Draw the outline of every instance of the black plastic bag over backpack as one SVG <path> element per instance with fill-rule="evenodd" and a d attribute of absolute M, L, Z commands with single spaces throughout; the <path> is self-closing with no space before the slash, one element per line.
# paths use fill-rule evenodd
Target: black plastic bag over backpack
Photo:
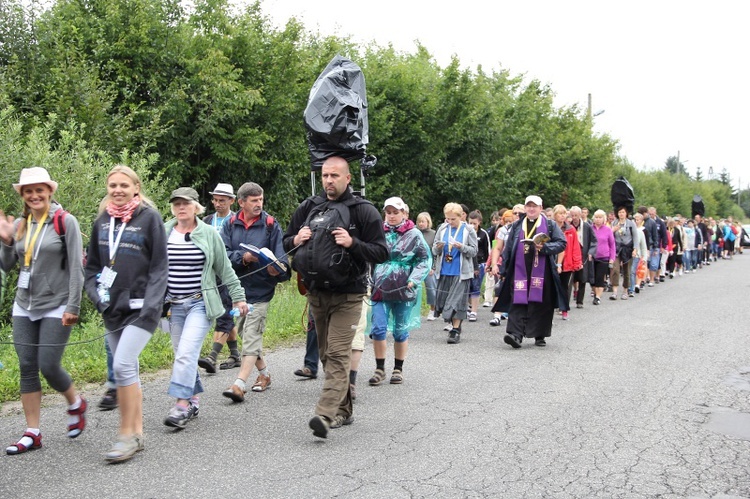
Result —
<path fill-rule="evenodd" d="M 699 195 L 694 195 L 692 202 L 692 215 L 693 219 L 696 215 L 704 216 L 705 210 L 705 206 L 701 196 Z"/>
<path fill-rule="evenodd" d="M 304 120 L 307 131 L 307 137 L 312 171 L 318 171 L 326 159 L 333 156 L 340 156 L 350 162 L 362 159 L 365 155 L 366 147 L 369 141 L 367 101 L 364 76 L 358 65 L 337 54 L 320 75 L 311 89 L 307 106 L 304 112 Z"/>
<path fill-rule="evenodd" d="M 614 182 L 611 189 L 611 201 L 615 210 L 621 207 L 625 207 L 628 213 L 633 213 L 635 198 L 633 188 L 623 176 L 619 176 Z"/>

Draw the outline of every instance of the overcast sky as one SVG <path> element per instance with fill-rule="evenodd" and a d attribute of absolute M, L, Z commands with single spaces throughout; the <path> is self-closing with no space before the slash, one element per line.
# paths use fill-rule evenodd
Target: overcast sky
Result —
<path fill-rule="evenodd" d="M 740 180 L 743 188 L 750 186 L 750 158 L 747 149 L 750 109 L 750 54 L 750 30 L 747 26 L 749 4 L 740 0 L 711 2 L 660 0 L 619 2 L 579 0 L 437 2 L 418 0 L 339 1 L 328 0 L 263 0 L 262 9 L 280 27 L 293 15 L 311 31 L 352 37 L 356 41 L 390 45 L 403 52 L 413 52 L 418 39 L 444 68 L 454 53 L 467 68 L 481 64 L 486 71 L 502 68 L 549 85 L 556 95 L 556 106 L 579 105 L 586 108 L 588 93 L 592 94 L 594 112 L 605 111 L 595 119 L 595 132 L 609 134 L 621 143 L 620 153 L 641 170 L 662 168 L 668 157 L 678 155 L 692 176 L 699 166 L 705 178 L 712 166 L 715 177 L 726 167 L 735 188 Z"/>

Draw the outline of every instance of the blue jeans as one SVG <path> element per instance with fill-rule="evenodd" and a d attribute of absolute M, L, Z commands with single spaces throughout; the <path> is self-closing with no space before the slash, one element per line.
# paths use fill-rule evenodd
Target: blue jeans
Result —
<path fill-rule="evenodd" d="M 686 250 L 683 255 L 683 265 L 685 272 L 692 270 L 693 266 L 693 262 L 694 254 L 697 252 L 694 250 Z"/>
<path fill-rule="evenodd" d="M 478 275 L 472 278 L 470 284 L 470 297 L 476 297 L 480 296 L 481 288 L 481 284 L 484 278 L 485 272 L 485 263 L 481 263 L 478 267 Z"/>
<path fill-rule="evenodd" d="M 658 247 L 650 250 L 650 254 L 648 262 L 648 270 L 653 271 L 658 271 L 660 267 L 660 263 L 661 257 L 660 249 Z"/>
<path fill-rule="evenodd" d="M 436 304 L 436 298 L 437 282 L 434 273 L 425 278 L 424 284 L 426 293 L 426 300 L 428 305 L 432 307 Z"/>
<path fill-rule="evenodd" d="M 633 257 L 630 272 L 630 284 L 628 288 L 628 293 L 633 293 L 635 289 L 635 286 L 637 282 L 636 274 L 638 265 L 640 261 L 640 257 Z"/>
<path fill-rule="evenodd" d="M 197 363 L 202 345 L 206 335 L 210 329 L 211 323 L 206 315 L 204 299 L 189 299 L 182 303 L 171 305 L 170 331 L 175 357 L 172 375 L 168 391 L 169 395 L 179 399 L 189 400 L 192 396 L 204 391 L 198 371 Z"/>
<path fill-rule="evenodd" d="M 370 336 L 373 340 L 385 341 L 388 327 L 389 311 L 392 311 L 394 318 L 394 325 L 393 336 L 395 342 L 400 343 L 407 341 L 409 337 L 409 332 L 407 329 L 407 325 L 413 302 L 394 301 L 385 303 L 380 301 L 372 302 L 372 326 Z"/>

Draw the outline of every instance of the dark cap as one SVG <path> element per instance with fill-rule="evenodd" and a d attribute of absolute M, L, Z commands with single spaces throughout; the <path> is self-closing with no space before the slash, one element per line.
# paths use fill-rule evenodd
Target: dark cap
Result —
<path fill-rule="evenodd" d="M 169 201 L 171 203 L 177 199 L 183 199 L 194 202 L 199 203 L 199 196 L 197 192 L 193 188 L 187 187 L 181 187 L 174 190 L 171 194 Z"/>

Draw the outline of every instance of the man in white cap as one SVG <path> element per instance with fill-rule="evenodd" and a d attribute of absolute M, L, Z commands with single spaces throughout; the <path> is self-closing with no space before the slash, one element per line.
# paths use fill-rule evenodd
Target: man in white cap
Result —
<path fill-rule="evenodd" d="M 548 220 L 542 213 L 542 198 L 533 194 L 525 199 L 525 214 L 511 227 L 502 257 L 505 264 L 501 274 L 505 284 L 501 290 L 493 311 L 508 312 L 508 322 L 504 342 L 514 348 L 520 348 L 523 338 L 535 338 L 535 346 L 546 346 L 545 338 L 550 336 L 555 307 L 567 312 L 569 307 L 556 266 L 555 256 L 566 249 L 566 238 L 557 224 Z"/>
<path fill-rule="evenodd" d="M 241 363 L 241 355 L 238 349 L 238 335 L 231 312 L 232 306 L 232 301 L 224 285 L 219 288 L 225 310 L 225 314 L 217 318 L 213 340 L 212 351 L 206 356 L 198 359 L 198 365 L 203 368 L 209 373 L 216 373 L 216 364 L 218 356 L 223 348 L 224 344 L 228 345 L 230 353 L 228 358 L 219 365 L 221 370 L 239 367 Z M 216 211 L 202 220 L 220 233 L 224 222 L 229 219 L 235 214 L 231 209 L 236 197 L 233 186 L 227 183 L 218 183 L 215 189 L 211 192 L 213 205 Z"/>

